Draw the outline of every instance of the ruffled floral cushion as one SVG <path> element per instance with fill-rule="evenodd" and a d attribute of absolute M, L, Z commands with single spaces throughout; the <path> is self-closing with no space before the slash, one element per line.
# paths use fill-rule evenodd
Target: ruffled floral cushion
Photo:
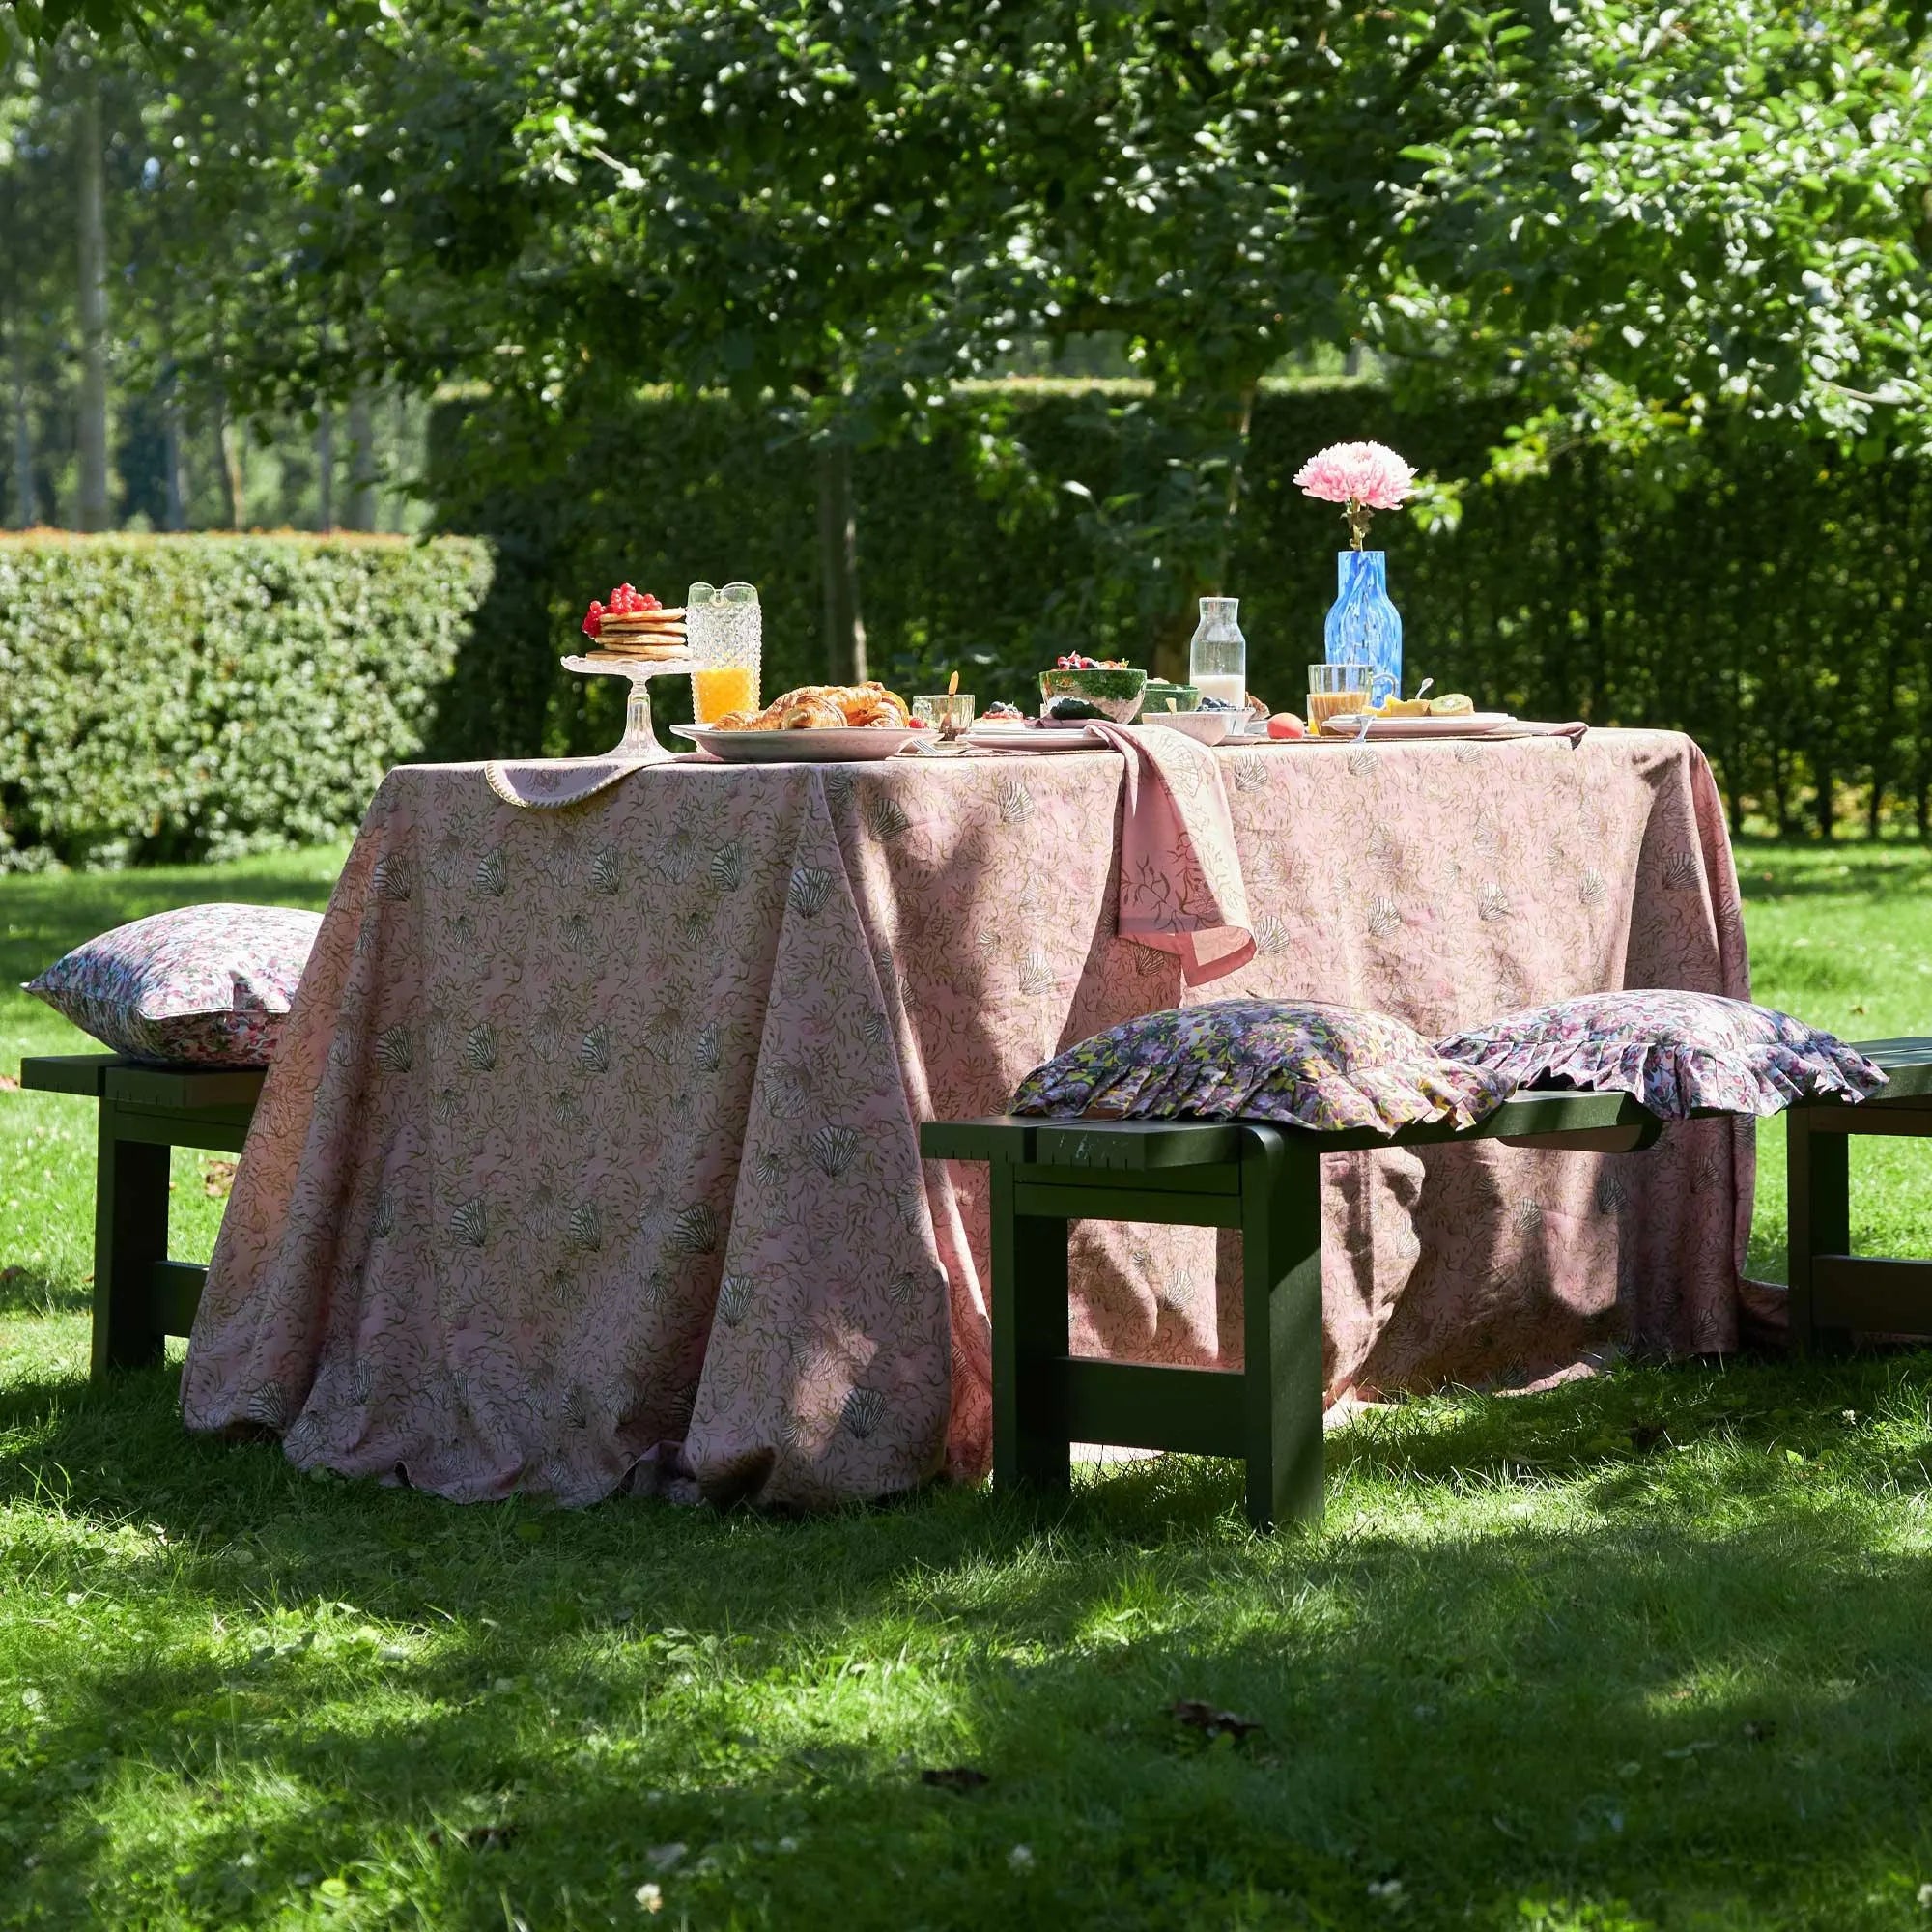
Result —
<path fill-rule="evenodd" d="M 1013 1098 L 1014 1113 L 1114 1119 L 1255 1119 L 1327 1130 L 1365 1128 L 1386 1133 L 1415 1122 L 1448 1121 L 1463 1126 L 1477 1124 L 1510 1094 L 1510 1082 L 1445 1058 L 1409 1026 L 1380 1013 L 1317 1003 L 1232 999 L 1147 1015 L 1123 1023 L 1068 1049 L 1026 1076 Z"/>
<path fill-rule="evenodd" d="M 171 910 L 130 923 L 85 943 L 49 967 L 25 987 L 103 1044 L 128 1057 L 159 1063 L 236 1067 L 267 1065 L 271 1057 L 321 922 L 317 913 L 282 907 L 215 903 Z"/>
<path fill-rule="evenodd" d="M 1672 989 L 1640 989 L 1584 996 L 1519 1013 L 1438 1041 L 1436 1051 L 1492 1072 L 1520 1087 L 1628 1092 L 1662 1118 L 1685 1118 L 1699 1108 L 1764 1117 L 1801 1100 L 1835 1094 L 1856 1102 L 1877 1091 L 1888 1078 L 1877 1065 L 1841 1040 L 1779 1011 L 1725 997 Z"/>

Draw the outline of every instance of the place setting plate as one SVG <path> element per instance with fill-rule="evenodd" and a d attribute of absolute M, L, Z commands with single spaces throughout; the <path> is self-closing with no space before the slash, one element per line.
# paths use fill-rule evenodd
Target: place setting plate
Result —
<path fill-rule="evenodd" d="M 1107 749 L 1103 743 L 1088 736 L 1084 722 L 1062 725 L 1038 726 L 1023 724 L 976 724 L 965 735 L 965 742 L 973 747 L 1002 751 L 1041 752 L 1099 751 Z"/>
<path fill-rule="evenodd" d="M 1367 735 L 1370 740 L 1437 739 L 1481 736 L 1512 726 L 1519 722 L 1512 713 L 1473 712 L 1434 717 L 1369 718 Z M 1339 714 L 1327 720 L 1322 736 L 1326 740 L 1343 739 L 1353 741 L 1360 738 L 1364 720 L 1361 713 Z"/>
<path fill-rule="evenodd" d="M 849 726 L 790 730 L 722 730 L 694 724 L 676 724 L 669 727 L 673 734 L 685 738 L 723 762 L 741 764 L 881 761 L 901 752 L 915 740 L 928 734 L 914 729 L 878 726 Z"/>

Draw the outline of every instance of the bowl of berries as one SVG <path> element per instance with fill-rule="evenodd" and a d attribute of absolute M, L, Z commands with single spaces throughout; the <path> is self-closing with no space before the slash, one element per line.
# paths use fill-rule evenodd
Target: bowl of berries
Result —
<path fill-rule="evenodd" d="M 1043 716 L 1058 719 L 1099 717 L 1122 724 L 1132 720 L 1142 703 L 1148 680 L 1147 671 L 1129 667 L 1124 661 L 1096 660 L 1077 654 L 1060 657 L 1054 668 L 1039 674 Z"/>

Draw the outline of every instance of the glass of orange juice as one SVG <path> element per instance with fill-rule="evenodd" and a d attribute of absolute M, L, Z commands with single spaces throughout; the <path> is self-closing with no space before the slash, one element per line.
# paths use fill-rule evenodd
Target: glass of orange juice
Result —
<path fill-rule="evenodd" d="M 754 586 L 741 582 L 728 583 L 722 590 L 705 582 L 691 584 L 687 597 L 686 625 L 689 648 L 696 665 L 692 677 L 694 716 L 697 724 L 708 724 L 731 711 L 757 711 L 761 648 L 761 611 Z"/>

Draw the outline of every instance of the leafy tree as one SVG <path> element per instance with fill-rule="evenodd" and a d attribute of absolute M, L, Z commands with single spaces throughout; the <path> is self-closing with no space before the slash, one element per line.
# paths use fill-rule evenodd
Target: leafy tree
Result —
<path fill-rule="evenodd" d="M 1166 663 L 1225 566 L 1257 384 L 1286 357 L 1354 339 L 1378 349 L 1399 391 L 1488 388 L 1514 399 L 1520 422 L 1497 470 L 1535 467 L 1570 440 L 1605 441 L 1667 483 L 1712 421 L 1878 445 L 1924 435 L 1925 25 L 1918 9 L 1833 0 L 1693 0 L 1662 12 L 1607 0 L 1524 0 L 1520 6 L 1042 0 L 629 0 L 593 10 L 563 0 L 496 10 L 471 0 L 315 11 L 276 0 L 258 15 L 184 14 L 148 31 L 185 117 L 242 75 L 250 135 L 238 156 L 208 141 L 183 193 L 205 213 L 187 248 L 221 254 L 202 360 L 252 400 L 313 401 L 384 372 L 419 384 L 461 374 L 558 415 L 642 382 L 718 388 L 781 412 L 795 444 L 819 450 L 834 663 L 852 663 L 858 625 L 839 501 L 840 451 L 974 413 L 988 478 L 1020 515 L 1074 514 L 1102 541 L 1106 596 L 1132 601 Z M 956 382 L 999 368 L 1020 344 L 1116 339 L 1153 392 L 1096 404 L 1117 484 L 1044 472 L 992 402 Z"/>
<path fill-rule="evenodd" d="M 583 287 L 662 249 L 678 269 L 638 289 L 668 332 L 648 337 L 677 375 L 781 387 L 797 345 L 839 369 L 846 413 L 871 432 L 959 402 L 944 377 L 983 372 L 1021 340 L 1116 333 L 1155 397 L 1112 406 L 1126 487 L 1074 497 L 1172 661 L 1198 592 L 1219 587 L 1257 382 L 1284 356 L 1355 336 L 1381 350 L 1406 390 L 1501 386 L 1519 398 L 1524 424 L 1501 467 L 1540 463 L 1562 439 L 1605 440 L 1666 469 L 1711 418 L 1740 419 L 1776 435 L 1924 435 L 1924 160 L 1932 131 L 1917 10 L 1728 0 L 1662 14 L 1597 0 L 1496 10 L 1271 4 L 865 6 L 768 13 L 724 6 L 612 12 L 547 37 L 547 60 L 527 64 L 522 179 L 608 163 L 611 176 L 571 225 L 579 243 L 552 269 Z M 991 437 L 990 458 L 1025 473 L 1025 452 Z"/>

